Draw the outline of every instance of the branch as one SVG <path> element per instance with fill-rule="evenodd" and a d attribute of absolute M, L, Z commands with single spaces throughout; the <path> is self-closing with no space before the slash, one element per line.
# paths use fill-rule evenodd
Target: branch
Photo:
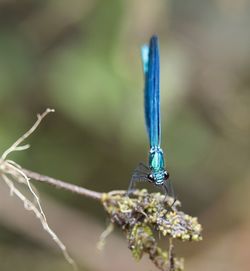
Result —
<path fill-rule="evenodd" d="M 28 210 L 33 212 L 40 221 L 42 225 L 44 230 L 49 234 L 56 243 L 61 250 L 65 258 L 72 267 L 77 271 L 78 269 L 76 264 L 69 254 L 65 245 L 64 244 L 48 224 L 46 216 L 41 205 L 39 197 L 35 190 L 30 183 L 29 178 L 22 170 L 20 165 L 15 162 L 11 160 L 6 159 L 8 155 L 12 152 L 17 151 L 21 151 L 29 148 L 29 144 L 23 145 L 19 145 L 26 139 L 35 131 L 41 122 L 50 112 L 54 112 L 54 109 L 47 109 L 41 114 L 37 114 L 37 120 L 29 130 L 19 138 L 4 152 L 0 158 L 0 176 L 6 184 L 10 189 L 11 193 L 18 197 L 24 204 L 24 208 Z M 15 181 L 26 185 L 29 191 L 33 197 L 33 200 L 29 200 L 15 185 Z"/>
<path fill-rule="evenodd" d="M 52 112 L 56 112 L 54 111 L 56 110 L 47 108 L 42 114 L 38 114 L 37 116 L 37 120 L 31 128 L 24 134 L 10 147 L 2 154 L 1 158 L 2 160 L 6 160 L 6 158 L 11 152 L 16 151 L 24 150 L 30 147 L 28 146 L 30 145 L 19 146 L 22 142 L 30 136 L 37 128 L 40 124 L 41 122 L 46 116 L 47 115 Z"/>
<path fill-rule="evenodd" d="M 0 158 L 0 176 L 9 187 L 12 194 L 16 195 L 23 203 L 26 209 L 34 212 L 44 228 L 58 245 L 62 252 L 65 258 L 76 270 L 77 268 L 73 260 L 68 253 L 66 247 L 48 224 L 38 196 L 30 181 L 31 178 L 36 181 L 43 182 L 62 189 L 100 201 L 108 214 L 112 224 L 115 224 L 123 230 L 129 243 L 129 247 L 136 259 L 140 259 L 144 253 L 148 254 L 150 258 L 153 262 L 160 270 L 177 271 L 183 270 L 183 260 L 175 257 L 173 253 L 173 246 L 172 239 L 178 239 L 182 241 L 189 240 L 198 241 L 202 239 L 201 233 L 202 229 L 196 218 L 188 215 L 183 212 L 178 210 L 179 202 L 168 196 L 162 195 L 159 193 L 148 193 L 147 190 L 136 190 L 132 192 L 132 197 L 128 197 L 126 191 L 112 191 L 104 193 L 89 190 L 85 188 L 25 169 L 13 161 L 6 159 L 9 154 L 14 151 L 19 151 L 27 149 L 30 145 L 19 145 L 28 137 L 33 133 L 46 115 L 55 110 L 47 109 L 43 114 L 39 114 L 37 120 L 31 128 L 13 144 L 10 148 L 6 150 Z M 160 248 L 154 235 L 154 230 L 163 236 L 170 236 L 169 252 L 164 251 Z M 15 183 L 25 184 L 33 197 L 33 201 L 28 199 L 15 185 Z M 101 238 L 102 243 L 111 229 L 111 227 L 104 232 Z"/>
<path fill-rule="evenodd" d="M 36 180 L 34 181 L 44 182 L 59 188 L 78 194 L 83 195 L 87 197 L 92 198 L 96 200 L 100 200 L 102 195 L 102 193 L 90 190 L 87 189 L 80 186 L 75 185 L 61 180 L 55 179 L 51 177 L 47 176 L 22 168 L 22 170 L 25 174 L 25 175 L 31 179 Z"/>

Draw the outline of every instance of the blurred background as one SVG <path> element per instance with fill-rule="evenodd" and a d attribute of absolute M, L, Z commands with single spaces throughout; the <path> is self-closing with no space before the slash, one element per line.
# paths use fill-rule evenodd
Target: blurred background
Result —
<path fill-rule="evenodd" d="M 34 123 L 37 113 L 43 112 L 47 106 L 57 111 L 49 115 L 36 132 L 27 141 L 33 146 L 29 150 L 13 154 L 9 157 L 25 168 L 98 191 L 107 191 L 115 189 L 127 189 L 132 172 L 139 162 L 147 162 L 148 142 L 144 123 L 143 100 L 143 78 L 140 57 L 140 46 L 147 41 L 153 33 L 160 37 L 161 65 L 162 143 L 176 195 L 182 202 L 184 211 L 198 217 L 204 228 L 204 241 L 197 243 L 176 243 L 176 254 L 186 258 L 186 270 L 249 270 L 250 214 L 248 208 L 250 201 L 250 49 L 250 2 L 245 0 L 184 1 L 116 0 L 83 0 L 24 1 L 0 0 L 0 151 L 4 151 Z M 80 266 L 81 270 L 91 271 L 122 270 L 157 270 L 146 258 L 137 263 L 133 260 L 124 238 L 118 230 L 108 239 L 105 249 L 101 252 L 97 251 L 96 246 L 100 235 L 107 225 L 106 216 L 99 203 L 43 184 L 35 184 L 40 194 L 50 225 L 58 234 Z M 0 199 L 0 270 L 71 270 L 51 238 L 45 233 L 34 215 L 24 210 L 22 203 L 10 195 L 6 186 L 1 182 Z M 167 247 L 166 241 L 162 240 L 162 245 Z"/>

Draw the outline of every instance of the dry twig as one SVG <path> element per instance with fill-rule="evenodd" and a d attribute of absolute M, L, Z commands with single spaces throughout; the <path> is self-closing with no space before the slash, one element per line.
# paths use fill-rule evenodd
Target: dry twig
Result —
<path fill-rule="evenodd" d="M 0 176 L 10 189 L 11 194 L 16 196 L 23 202 L 25 209 L 33 212 L 40 221 L 44 229 L 52 238 L 56 243 L 61 250 L 66 260 L 72 265 L 75 270 L 77 270 L 77 267 L 74 261 L 70 256 L 68 252 L 66 247 L 56 234 L 50 227 L 47 221 L 47 219 L 40 202 L 39 196 L 38 195 L 33 188 L 30 182 L 30 179 L 18 164 L 11 160 L 6 159 L 9 154 L 15 151 L 20 151 L 29 148 L 29 145 L 21 145 L 25 139 L 29 137 L 37 128 L 46 115 L 55 111 L 52 109 L 48 109 L 40 115 L 39 113 L 37 116 L 37 120 L 31 128 L 24 134 L 11 146 L 3 153 L 0 159 Z M 33 197 L 34 201 L 29 200 L 16 186 L 14 182 L 25 184 Z"/>
<path fill-rule="evenodd" d="M 42 120 L 46 115 L 55 110 L 47 109 L 43 114 L 39 115 L 35 124 L 8 149 L 3 154 L 0 159 L 0 176 L 8 186 L 12 194 L 18 197 L 23 203 L 26 209 L 32 211 L 40 221 L 43 227 L 58 245 L 67 261 L 76 269 L 76 266 L 73 260 L 69 255 L 65 246 L 55 233 L 49 226 L 38 196 L 31 184 L 30 179 L 35 181 L 44 182 L 53 186 L 84 196 L 95 199 L 102 203 L 104 208 L 110 217 L 111 225 L 115 224 L 120 227 L 125 234 L 128 241 L 130 250 L 136 259 L 140 259 L 144 254 L 148 254 L 153 263 L 162 271 L 179 271 L 183 270 L 183 259 L 176 258 L 173 251 L 173 240 L 178 239 L 182 241 L 198 241 L 202 239 L 201 234 L 202 228 L 197 219 L 186 214 L 178 210 L 180 206 L 180 202 L 176 201 L 173 207 L 173 198 L 164 196 L 159 193 L 148 193 L 147 190 L 136 190 L 132 193 L 132 197 L 127 197 L 127 191 L 118 190 L 107 193 L 102 193 L 94 191 L 66 182 L 25 169 L 13 161 L 6 159 L 9 154 L 14 151 L 26 150 L 30 145 L 20 145 L 24 140 L 34 132 Z M 161 249 L 158 245 L 157 239 L 154 235 L 155 231 L 164 237 L 169 236 L 169 248 L 168 252 Z M 34 199 L 34 203 L 30 200 L 16 187 L 15 183 L 25 184 Z M 101 235 L 101 244 L 103 245 L 104 240 L 113 228 L 111 226 Z"/>

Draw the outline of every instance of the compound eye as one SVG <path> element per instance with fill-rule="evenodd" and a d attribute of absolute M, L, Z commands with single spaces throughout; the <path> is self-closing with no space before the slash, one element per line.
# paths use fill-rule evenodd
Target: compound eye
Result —
<path fill-rule="evenodd" d="M 154 179 L 152 174 L 148 174 L 148 176 L 147 177 L 150 182 L 154 182 Z"/>
<path fill-rule="evenodd" d="M 164 178 L 166 181 L 168 179 L 170 175 L 169 174 L 167 171 L 165 171 Z"/>

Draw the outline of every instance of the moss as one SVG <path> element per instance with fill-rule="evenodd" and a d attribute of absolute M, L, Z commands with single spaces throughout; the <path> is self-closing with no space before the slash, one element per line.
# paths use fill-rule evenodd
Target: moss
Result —
<path fill-rule="evenodd" d="M 182 241 L 198 241 L 202 240 L 201 232 L 202 228 L 195 217 L 192 217 L 179 210 L 180 206 L 180 202 L 176 201 L 172 198 L 158 193 L 149 193 L 144 189 L 142 190 L 135 190 L 130 197 L 127 196 L 125 191 L 115 191 L 103 194 L 102 201 L 105 209 L 110 217 L 112 223 L 115 224 L 122 229 L 125 234 L 129 244 L 129 248 L 132 252 L 135 259 L 140 260 L 143 254 L 148 254 L 153 263 L 161 270 L 168 270 L 179 271 L 184 269 L 184 260 L 176 257 L 173 252 L 173 240 L 178 239 Z M 160 248 L 155 236 L 160 235 L 164 237 L 169 237 L 169 252 L 165 251 Z"/>

